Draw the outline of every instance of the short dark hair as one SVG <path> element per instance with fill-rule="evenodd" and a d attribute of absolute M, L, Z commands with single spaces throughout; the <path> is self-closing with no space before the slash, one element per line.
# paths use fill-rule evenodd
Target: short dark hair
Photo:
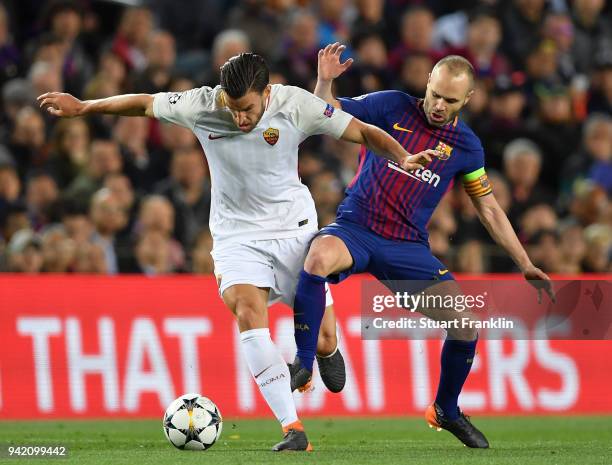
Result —
<path fill-rule="evenodd" d="M 269 69 L 264 59 L 259 55 L 252 53 L 242 53 L 231 58 L 220 68 L 220 85 L 228 96 L 235 99 L 242 97 L 250 91 L 261 93 L 269 83 Z"/>

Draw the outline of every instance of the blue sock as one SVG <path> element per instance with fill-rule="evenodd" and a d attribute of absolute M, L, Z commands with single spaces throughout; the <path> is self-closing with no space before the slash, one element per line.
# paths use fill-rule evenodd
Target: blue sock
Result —
<path fill-rule="evenodd" d="M 458 398 L 463 386 L 472 366 L 476 349 L 477 339 L 473 341 L 466 341 L 446 339 L 444 343 L 441 355 L 441 375 L 435 402 L 442 410 L 447 418 L 452 421 L 458 418 Z"/>
<path fill-rule="evenodd" d="M 294 335 L 297 347 L 297 354 L 303 366 L 312 372 L 314 359 L 316 352 L 319 331 L 325 308 L 325 285 L 326 279 L 315 275 L 310 274 L 302 269 L 296 291 L 294 306 Z"/>

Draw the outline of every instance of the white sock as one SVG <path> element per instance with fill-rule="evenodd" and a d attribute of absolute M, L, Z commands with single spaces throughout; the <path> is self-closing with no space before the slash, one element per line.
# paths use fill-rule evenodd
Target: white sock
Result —
<path fill-rule="evenodd" d="M 241 345 L 248 366 L 264 398 L 283 427 L 288 425 L 298 420 L 294 401 L 290 386 L 290 374 L 286 363 L 280 355 L 270 336 L 269 328 L 259 328 L 245 331 L 240 334 Z"/>

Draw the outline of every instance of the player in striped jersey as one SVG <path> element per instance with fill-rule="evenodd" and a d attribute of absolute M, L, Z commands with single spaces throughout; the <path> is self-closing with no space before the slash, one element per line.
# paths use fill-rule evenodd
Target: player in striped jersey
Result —
<path fill-rule="evenodd" d="M 351 59 L 341 63 L 340 56 L 345 46 L 336 43 L 319 52 L 319 74 L 315 95 L 367 123 L 380 127 L 390 134 L 410 153 L 434 148 L 440 155 L 424 168 L 408 171 L 362 147 L 357 174 L 346 190 L 346 196 L 338 209 L 336 222 L 322 229 L 311 245 L 298 285 L 294 307 L 296 318 L 307 324 L 315 339 L 323 309 L 318 298 L 326 281 L 336 283 L 355 273 L 370 272 L 394 291 L 405 290 L 409 281 L 433 281 L 427 292 L 458 292 L 452 274 L 430 251 L 426 226 L 434 210 L 456 177 L 460 178 L 476 209 L 482 222 L 497 243 L 509 253 L 526 277 L 538 290 L 538 296 L 543 288 L 553 298 L 549 277 L 533 265 L 494 196 L 484 166 L 484 153 L 479 139 L 458 116 L 473 94 L 474 70 L 468 61 L 458 56 L 447 56 L 436 64 L 429 78 L 425 99 L 418 99 L 398 91 L 382 91 L 356 97 L 335 99 L 332 94 L 332 81 L 350 67 Z M 475 353 L 477 334 L 475 328 L 449 330 L 442 352 L 440 383 L 435 401 L 425 412 L 429 425 L 448 430 L 469 447 L 485 448 L 490 446 L 484 435 L 473 426 L 457 405 L 458 396 L 469 373 Z M 294 385 L 299 386 L 309 382 L 312 366 L 310 354 L 298 346 L 298 357 L 291 367 Z M 426 316 L 439 320 L 447 320 L 457 315 L 439 310 L 423 312 Z"/>

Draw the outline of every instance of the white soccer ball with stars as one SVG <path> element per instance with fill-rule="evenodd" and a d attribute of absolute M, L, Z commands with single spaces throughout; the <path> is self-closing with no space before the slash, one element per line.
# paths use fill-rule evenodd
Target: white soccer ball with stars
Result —
<path fill-rule="evenodd" d="M 196 393 L 190 393 L 181 396 L 172 402 L 166 410 L 163 420 L 163 429 L 166 437 L 171 444 L 180 449 L 193 450 L 205 450 L 211 447 L 220 437 L 222 430 L 222 418 L 218 408 L 211 400 Z"/>

